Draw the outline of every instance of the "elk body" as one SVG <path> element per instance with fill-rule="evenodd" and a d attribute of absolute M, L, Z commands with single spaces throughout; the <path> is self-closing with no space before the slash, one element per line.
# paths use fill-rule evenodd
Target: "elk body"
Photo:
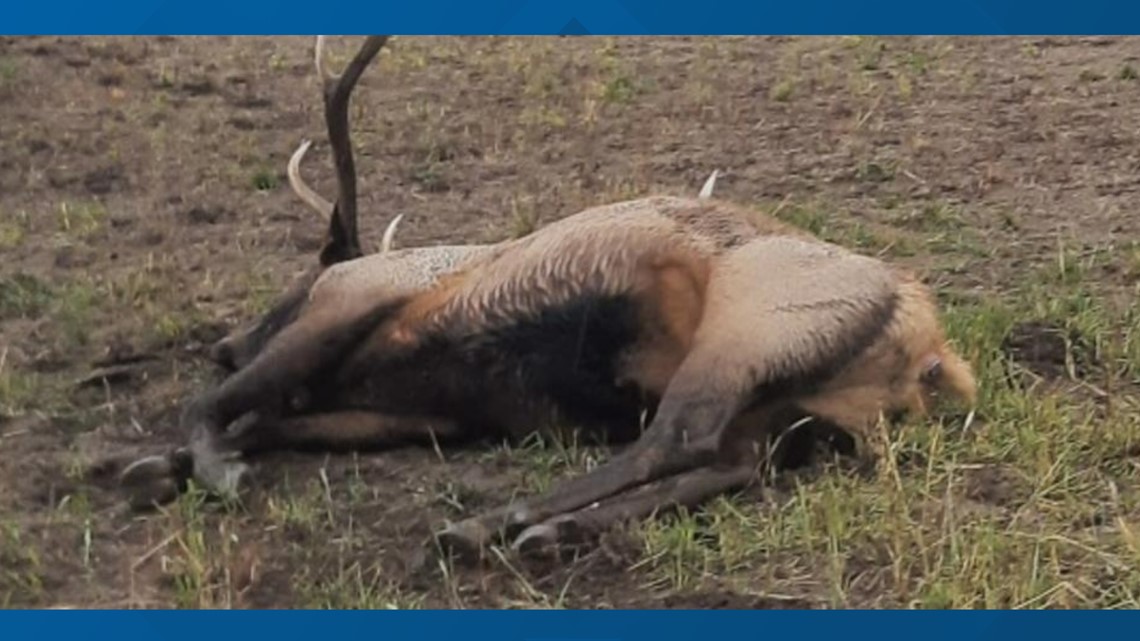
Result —
<path fill-rule="evenodd" d="M 392 225 L 379 253 L 362 257 L 356 233 L 355 177 L 347 123 L 347 99 L 360 74 L 386 40 L 370 37 L 340 78 L 325 72 L 316 50 L 340 192 L 332 205 L 301 182 L 298 167 L 307 142 L 290 161 L 290 180 L 301 198 L 329 218 L 329 233 L 317 267 L 294 286 L 262 320 L 216 344 L 212 355 L 231 372 L 223 383 L 189 402 L 180 420 L 190 439 L 186 449 L 137 461 L 121 477 L 136 505 L 171 500 L 189 477 L 219 492 L 235 491 L 248 471 L 246 458 L 259 451 L 286 448 L 367 449 L 495 436 L 520 437 L 540 429 L 570 424 L 631 445 L 604 464 L 538 495 L 445 527 L 438 538 L 450 546 L 476 550 L 503 533 L 521 547 L 550 544 L 673 505 L 690 505 L 748 483 L 772 441 L 805 417 L 861 436 L 885 416 L 899 412 L 927 413 L 942 396 L 973 402 L 975 384 L 969 367 L 947 344 L 930 293 L 916 278 L 883 262 L 828 244 L 792 227 L 708 198 L 715 174 L 697 198 L 659 196 L 595 207 L 552 223 L 520 239 L 485 245 L 391 249 Z"/>

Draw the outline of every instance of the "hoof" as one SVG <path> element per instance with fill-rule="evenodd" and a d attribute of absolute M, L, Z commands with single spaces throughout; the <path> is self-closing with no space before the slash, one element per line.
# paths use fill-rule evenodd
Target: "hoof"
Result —
<path fill-rule="evenodd" d="M 189 472 L 188 465 L 184 453 L 176 452 L 166 455 L 158 455 L 142 458 L 125 468 L 119 476 L 120 485 L 126 493 L 130 507 L 135 510 L 142 510 L 166 504 L 176 499 L 185 486 L 185 482 Z"/>
<path fill-rule="evenodd" d="M 549 523 L 542 523 L 527 528 L 515 538 L 511 545 L 512 551 L 524 556 L 549 556 L 556 552 L 559 541 L 558 527 Z"/>
<path fill-rule="evenodd" d="M 208 460 L 194 459 L 193 479 L 206 490 L 228 499 L 237 499 L 243 491 L 252 485 L 253 475 L 252 469 L 247 463 L 237 460 L 226 460 L 219 458 L 212 458 Z"/>
<path fill-rule="evenodd" d="M 528 527 L 515 538 L 511 546 L 512 550 L 522 555 L 529 556 L 547 556 L 556 554 L 560 546 L 566 544 L 576 544 L 582 542 L 585 538 L 583 529 L 575 517 L 571 515 L 563 515 L 539 524 Z"/>

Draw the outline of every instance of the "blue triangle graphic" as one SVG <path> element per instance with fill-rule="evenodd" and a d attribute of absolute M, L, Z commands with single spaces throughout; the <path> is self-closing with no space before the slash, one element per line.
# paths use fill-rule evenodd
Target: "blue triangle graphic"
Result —
<path fill-rule="evenodd" d="M 573 18 L 560 30 L 559 35 L 565 36 L 570 35 L 576 36 L 587 35 L 591 35 L 580 22 L 575 18 Z"/>

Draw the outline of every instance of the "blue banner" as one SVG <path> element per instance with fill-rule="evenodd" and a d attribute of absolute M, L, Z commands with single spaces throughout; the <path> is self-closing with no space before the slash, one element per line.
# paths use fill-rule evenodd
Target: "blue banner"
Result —
<path fill-rule="evenodd" d="M 49 2 L 19 2 L 6 2 L 0 18 L 0 34 L 30 34 L 173 34 L 311 35 L 319 33 L 353 35 L 368 33 L 456 35 L 465 34 L 606 35 L 639 34 L 920 34 L 943 35 L 968 34 L 1102 34 L 1140 34 L 1140 4 L 1132 0 L 969 0 L 935 3 L 916 0 L 706 0 L 699 2 L 664 0 L 437 0 L 430 2 L 365 2 L 345 0 L 126 0 L 112 3 L 72 0 Z"/>
<path fill-rule="evenodd" d="M 786 611 L 522 611 L 510 612 L 484 611 L 269 612 L 263 611 L 231 612 L 109 612 L 88 611 L 82 612 L 0 612 L 3 638 L 14 641 L 93 634 L 122 641 L 188 641 L 271 638 L 275 641 L 331 639 L 378 639 L 400 641 L 491 639 L 498 641 L 697 641 L 712 635 L 722 638 L 836 639 L 865 633 L 880 641 L 1005 641 L 1024 638 L 1045 641 L 1079 638 L 1093 631 L 1132 639 L 1140 621 L 1140 611 L 1101 612 L 897 611 L 842 611 L 820 612 Z"/>

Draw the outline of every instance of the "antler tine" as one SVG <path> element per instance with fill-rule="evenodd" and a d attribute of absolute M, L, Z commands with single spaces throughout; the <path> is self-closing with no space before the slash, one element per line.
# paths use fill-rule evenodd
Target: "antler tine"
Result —
<path fill-rule="evenodd" d="M 308 140 L 303 140 L 291 157 L 287 166 L 287 175 L 290 185 L 299 198 L 320 214 L 326 220 L 333 216 L 334 205 L 325 199 L 308 186 L 303 180 L 300 174 L 300 164 L 312 143 Z"/>
<path fill-rule="evenodd" d="M 325 36 L 320 35 L 316 37 L 316 42 L 314 48 L 314 58 L 315 66 L 318 76 L 322 80 L 322 84 L 335 77 L 325 66 L 323 62 L 323 57 L 325 40 Z"/>
<path fill-rule="evenodd" d="M 715 185 L 716 181 L 720 174 L 720 170 L 715 169 L 704 184 L 698 195 L 698 199 L 707 199 L 711 198 Z"/>
<path fill-rule="evenodd" d="M 340 229 L 344 236 L 347 254 L 351 257 L 362 256 L 357 225 L 357 201 L 355 168 L 350 138 L 348 118 L 348 105 L 351 93 L 364 70 L 388 40 L 389 36 L 370 36 L 339 77 L 327 72 L 322 61 L 324 42 L 323 36 L 318 36 L 315 48 L 315 60 L 318 71 L 322 76 L 326 123 L 330 145 L 333 151 L 338 187 L 338 196 L 332 215 L 337 217 Z"/>
<path fill-rule="evenodd" d="M 391 251 L 393 239 L 398 226 L 403 218 L 404 214 L 399 214 L 390 222 L 383 235 L 380 246 L 380 253 L 384 254 Z"/>

